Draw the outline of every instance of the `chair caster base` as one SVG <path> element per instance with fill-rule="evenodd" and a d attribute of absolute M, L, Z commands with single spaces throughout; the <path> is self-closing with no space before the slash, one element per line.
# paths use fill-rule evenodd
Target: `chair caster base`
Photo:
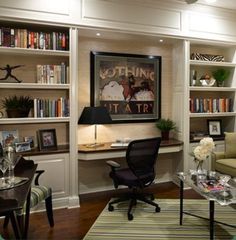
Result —
<path fill-rule="evenodd" d="M 160 207 L 156 207 L 155 210 L 155 212 L 160 212 L 161 210 L 161 208 Z"/>
<path fill-rule="evenodd" d="M 114 207 L 111 205 L 108 206 L 108 211 L 114 211 Z"/>
<path fill-rule="evenodd" d="M 128 219 L 129 221 L 133 220 L 133 215 L 129 213 L 128 214 Z"/>

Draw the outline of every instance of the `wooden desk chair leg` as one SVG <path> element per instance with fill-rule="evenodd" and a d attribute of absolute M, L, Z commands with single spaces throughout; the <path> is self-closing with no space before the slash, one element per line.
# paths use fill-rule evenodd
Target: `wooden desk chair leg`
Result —
<path fill-rule="evenodd" d="M 12 211 L 9 216 L 11 221 L 12 226 L 14 231 L 15 237 L 17 239 L 22 239 L 21 233 L 18 222 L 16 215 L 17 214 L 13 211 Z"/>
<path fill-rule="evenodd" d="M 4 220 L 3 227 L 3 228 L 7 228 L 7 227 L 9 223 L 10 216 L 8 215 L 6 215 Z"/>
<path fill-rule="evenodd" d="M 27 197 L 25 212 L 25 214 L 26 212 L 24 221 L 23 236 L 25 240 L 27 237 L 29 224 L 30 208 L 30 202 L 31 190 L 30 190 Z"/>
<path fill-rule="evenodd" d="M 53 227 L 54 225 L 53 211 L 52 206 L 52 196 L 49 196 L 46 200 L 45 198 L 45 203 L 47 215 L 50 226 Z"/>

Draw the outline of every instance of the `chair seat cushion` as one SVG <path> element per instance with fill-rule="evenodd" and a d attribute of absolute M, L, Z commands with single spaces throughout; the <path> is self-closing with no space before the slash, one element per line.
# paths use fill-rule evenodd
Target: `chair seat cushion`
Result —
<path fill-rule="evenodd" d="M 236 159 L 232 158 L 227 158 L 223 159 L 218 159 L 215 164 L 215 168 L 217 172 L 218 171 L 222 173 L 232 175 L 230 176 L 236 177 Z"/>
<path fill-rule="evenodd" d="M 44 200 L 50 196 L 51 196 L 52 192 L 52 189 L 50 187 L 39 185 L 41 186 L 32 186 L 31 191 L 30 203 L 30 207 L 34 207 L 35 206 L 43 200 Z"/>
<path fill-rule="evenodd" d="M 128 187 L 136 186 L 140 187 L 142 186 L 139 180 L 133 173 L 130 169 L 126 168 L 125 169 L 121 169 L 116 171 L 114 176 L 118 182 L 120 182 L 117 184 L 121 185 L 130 186 Z M 149 174 L 144 175 L 140 178 L 142 179 L 142 184 L 148 183 L 149 181 L 153 180 L 153 174 L 151 173 Z"/>

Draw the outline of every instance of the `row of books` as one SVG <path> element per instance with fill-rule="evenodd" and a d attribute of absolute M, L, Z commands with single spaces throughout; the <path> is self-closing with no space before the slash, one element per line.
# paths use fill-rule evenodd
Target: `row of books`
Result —
<path fill-rule="evenodd" d="M 22 29 L 6 27 L 0 27 L 0 46 L 9 47 L 30 48 L 35 49 L 56 50 L 69 50 L 69 37 L 68 33 L 62 32 L 45 32 L 39 31 L 39 32 L 26 29 Z"/>
<path fill-rule="evenodd" d="M 209 98 L 190 98 L 189 102 L 190 112 L 193 113 L 208 113 L 227 112 L 232 112 L 233 110 L 233 102 L 231 98 L 213 98 L 215 99 Z"/>
<path fill-rule="evenodd" d="M 46 84 L 64 84 L 69 83 L 69 70 L 68 66 L 64 65 L 66 64 L 62 62 L 61 65 L 37 65 L 36 68 L 37 83 Z"/>
<path fill-rule="evenodd" d="M 69 99 L 67 99 L 62 97 L 60 98 L 55 100 L 49 99 L 37 99 L 39 98 L 34 99 L 34 116 L 35 118 L 52 117 L 69 117 L 70 112 L 69 111 Z"/>

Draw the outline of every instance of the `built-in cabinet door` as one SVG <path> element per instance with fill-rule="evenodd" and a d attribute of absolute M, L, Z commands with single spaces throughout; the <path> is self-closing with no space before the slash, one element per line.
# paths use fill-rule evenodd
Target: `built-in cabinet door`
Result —
<path fill-rule="evenodd" d="M 53 192 L 53 200 L 66 197 L 69 195 L 68 169 L 69 159 L 69 154 L 57 154 L 53 155 L 47 155 L 31 156 L 27 158 L 35 161 L 38 165 L 37 169 L 40 170 L 45 170 L 45 171 L 40 177 L 39 182 L 40 180 L 40 185 L 46 185 L 51 187 Z"/>

